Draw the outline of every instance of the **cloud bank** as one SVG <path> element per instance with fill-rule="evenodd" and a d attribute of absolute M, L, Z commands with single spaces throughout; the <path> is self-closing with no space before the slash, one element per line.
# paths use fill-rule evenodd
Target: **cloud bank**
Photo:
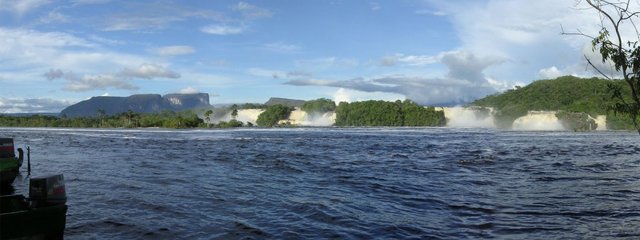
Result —
<path fill-rule="evenodd" d="M 55 113 L 59 112 L 66 107 L 74 103 L 75 102 L 64 100 L 59 100 L 48 98 L 37 98 L 39 99 L 29 98 L 25 99 L 21 98 L 8 98 L 0 97 L 0 113 Z"/>
<path fill-rule="evenodd" d="M 114 74 L 90 75 L 86 75 L 80 76 L 71 71 L 65 72 L 59 69 L 51 69 L 43 75 L 49 80 L 64 79 L 67 81 L 64 90 L 76 92 L 99 90 L 105 90 L 109 88 L 128 90 L 136 90 L 140 88 L 129 82 L 134 79 L 172 78 L 180 78 L 180 74 L 179 74 L 159 65 L 145 63 L 135 68 L 126 68 Z"/>
<path fill-rule="evenodd" d="M 504 62 L 499 58 L 478 57 L 466 51 L 454 51 L 440 54 L 433 58 L 447 67 L 448 71 L 447 75 L 442 78 L 432 78 L 417 76 L 396 75 L 366 79 L 358 78 L 347 80 L 327 80 L 303 78 L 289 80 L 285 84 L 297 86 L 324 86 L 341 88 L 367 92 L 384 92 L 401 94 L 418 103 L 426 105 L 456 105 L 466 103 L 507 87 L 503 84 L 494 80 L 487 78 L 483 72 L 488 67 Z"/>

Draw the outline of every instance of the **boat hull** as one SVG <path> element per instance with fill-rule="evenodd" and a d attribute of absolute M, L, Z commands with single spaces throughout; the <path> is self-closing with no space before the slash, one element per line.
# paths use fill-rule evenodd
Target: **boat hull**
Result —
<path fill-rule="evenodd" d="M 63 239 L 66 222 L 67 205 L 58 205 L 35 208 L 29 208 L 24 200 L 23 196 L 3 196 L 0 200 L 0 204 L 3 208 L 0 217 L 1 228 L 0 233 L 0 239 Z"/>

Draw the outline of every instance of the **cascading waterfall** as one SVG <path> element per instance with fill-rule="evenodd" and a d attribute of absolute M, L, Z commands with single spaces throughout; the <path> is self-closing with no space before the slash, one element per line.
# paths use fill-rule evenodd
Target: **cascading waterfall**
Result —
<path fill-rule="evenodd" d="M 238 109 L 238 114 L 235 119 L 242 122 L 247 123 L 245 122 L 250 122 L 255 125 L 258 117 L 265 110 L 259 109 L 240 109 L 239 111 Z M 222 121 L 228 122 L 234 118 L 231 116 L 231 112 L 227 112 L 224 116 L 218 118 L 214 118 L 211 122 L 214 123 L 218 123 Z"/>
<path fill-rule="evenodd" d="M 512 130 L 531 131 L 560 131 L 565 130 L 560 120 L 556 116 L 556 111 L 529 111 L 527 115 L 516 119 L 513 123 Z"/>
<path fill-rule="evenodd" d="M 597 126 L 596 130 L 598 131 L 602 131 L 607 130 L 607 120 L 606 115 L 598 115 L 595 119 Z"/>
<path fill-rule="evenodd" d="M 292 111 L 288 120 L 284 120 L 294 125 L 307 126 L 332 126 L 335 122 L 336 114 L 333 112 L 319 113 L 315 113 L 309 114 L 306 112 L 299 109 L 295 109 L 297 110 Z"/>
<path fill-rule="evenodd" d="M 493 110 L 489 108 L 461 107 L 453 107 L 451 108 L 443 107 L 442 110 L 444 114 L 447 121 L 447 127 L 460 128 L 496 128 L 493 115 Z"/>
<path fill-rule="evenodd" d="M 440 110 L 444 112 L 447 123 L 446 127 L 459 128 L 497 128 L 495 124 L 494 110 L 490 108 L 478 107 L 444 107 Z M 530 111 L 527 115 L 517 118 L 512 125 L 512 130 L 521 131 L 561 131 L 566 130 L 556 115 L 556 111 Z M 335 122 L 336 116 L 335 112 L 319 113 L 309 114 L 299 109 L 296 109 L 290 113 L 290 118 L 281 122 L 287 122 L 293 125 L 304 126 L 332 126 Z M 258 117 L 264 110 L 260 109 L 240 109 L 235 119 L 242 122 L 250 122 L 255 124 Z M 598 125 L 596 130 L 607 130 L 606 125 L 606 116 L 600 115 L 595 118 L 591 117 Z M 212 120 L 215 123 L 222 121 L 230 121 L 232 118 L 230 112 L 223 116 Z"/>

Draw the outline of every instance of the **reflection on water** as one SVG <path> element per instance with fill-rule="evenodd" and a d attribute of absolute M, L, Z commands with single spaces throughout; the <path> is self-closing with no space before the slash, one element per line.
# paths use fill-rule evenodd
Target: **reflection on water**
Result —
<path fill-rule="evenodd" d="M 567 132 L 513 132 L 487 129 L 407 128 L 341 129 L 329 128 L 212 131 L 21 129 L 2 129 L 2 135 L 15 138 L 16 146 L 31 146 L 33 174 L 65 173 L 69 208 L 66 235 L 69 239 L 103 238 L 146 238 L 150 239 L 191 238 L 303 238 L 508 238 L 640 238 L 640 147 L 637 134 L 616 132 L 573 133 Z M 15 182 L 16 192 L 25 194 L 28 180 L 23 172 L 22 181 Z"/>

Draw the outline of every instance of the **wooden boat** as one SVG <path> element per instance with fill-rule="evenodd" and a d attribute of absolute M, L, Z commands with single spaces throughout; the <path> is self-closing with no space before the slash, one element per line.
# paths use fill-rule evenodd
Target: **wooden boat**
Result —
<path fill-rule="evenodd" d="M 12 195 L 0 196 L 0 239 L 63 239 L 66 222 L 66 214 L 67 210 L 66 201 L 66 193 L 63 174 L 32 178 L 30 179 L 29 194 L 28 199 L 21 195 Z"/>
<path fill-rule="evenodd" d="M 23 150 L 20 148 L 18 148 L 19 155 L 16 159 L 14 147 L 14 143 L 12 138 L 0 138 L 0 186 L 6 185 L 10 185 L 14 180 L 19 173 L 19 169 L 23 163 L 24 157 Z"/>

